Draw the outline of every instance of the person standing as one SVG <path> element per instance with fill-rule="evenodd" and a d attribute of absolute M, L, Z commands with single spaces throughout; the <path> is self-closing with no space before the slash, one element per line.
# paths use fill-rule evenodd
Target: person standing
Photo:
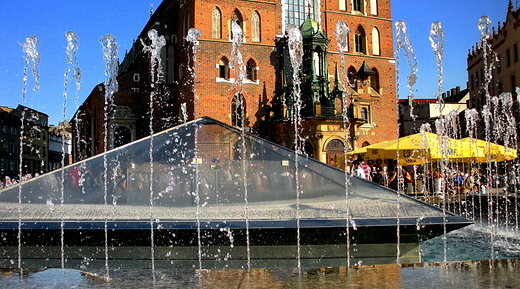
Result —
<path fill-rule="evenodd" d="M 371 168 L 364 160 L 361 156 L 360 157 L 359 155 L 357 160 L 360 162 L 360 166 L 361 166 L 363 170 L 365 175 L 365 179 L 370 180 L 371 180 Z"/>
<path fill-rule="evenodd" d="M 353 161 L 353 166 L 351 172 L 354 176 L 365 179 L 366 177 L 363 169 L 361 166 L 360 162 L 358 160 L 354 160 L 356 161 Z"/>

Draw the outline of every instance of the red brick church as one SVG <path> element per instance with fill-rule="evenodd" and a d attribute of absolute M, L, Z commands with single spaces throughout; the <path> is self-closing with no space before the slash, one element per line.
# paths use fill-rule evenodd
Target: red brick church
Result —
<path fill-rule="evenodd" d="M 105 88 L 103 82 L 95 87 L 72 119 L 73 127 L 78 127 L 78 135 L 73 137 L 73 150 L 75 162 L 138 139 L 202 116 L 208 116 L 233 126 L 245 125 L 247 131 L 290 148 L 294 147 L 294 126 L 291 119 L 294 109 L 292 90 L 292 70 L 288 56 L 287 32 L 292 25 L 299 26 L 303 35 L 304 56 L 300 73 L 302 112 L 302 136 L 305 140 L 305 153 L 319 160 L 340 167 L 344 150 L 395 138 L 397 125 L 395 71 L 390 1 L 374 0 L 264 0 L 260 1 L 242 0 L 221 1 L 191 0 L 164 0 L 145 25 L 130 51 L 126 52 L 119 66 L 118 89 L 110 103 L 105 104 Z M 232 20 L 243 29 L 243 42 L 240 47 L 246 75 L 238 96 L 232 64 Z M 143 52 L 143 44 L 149 43 L 148 32 L 153 29 L 165 38 L 166 44 L 161 50 L 162 74 L 150 76 L 150 52 Z M 338 21 L 344 21 L 350 29 L 347 46 L 344 50 L 345 61 L 344 68 L 348 75 L 349 85 L 340 85 L 344 80 L 334 30 Z M 190 28 L 197 28 L 203 33 L 195 44 L 185 39 Z M 344 106 L 348 111 L 349 124 L 345 125 L 342 115 Z M 243 99 L 245 104 L 243 110 L 238 103 Z M 150 114 L 152 110 L 153 124 L 150 129 Z M 150 106 L 150 94 L 154 100 Z"/>

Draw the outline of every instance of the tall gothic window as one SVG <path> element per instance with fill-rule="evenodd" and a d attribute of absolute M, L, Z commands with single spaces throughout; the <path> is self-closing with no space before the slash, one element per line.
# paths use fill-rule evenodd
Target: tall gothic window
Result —
<path fill-rule="evenodd" d="M 371 70 L 375 72 L 374 74 L 370 76 L 370 85 L 375 91 L 379 93 L 380 87 L 380 83 L 378 70 L 374 67 Z"/>
<path fill-rule="evenodd" d="M 354 11 L 358 11 L 363 13 L 364 11 L 364 1 L 366 0 L 354 0 L 353 3 L 353 9 Z"/>
<path fill-rule="evenodd" d="M 370 0 L 370 13 L 373 15 L 378 15 L 378 5 L 377 0 Z"/>
<path fill-rule="evenodd" d="M 350 86 L 355 87 L 355 85 L 357 78 L 357 73 L 356 69 L 352 66 L 351 65 L 348 69 L 347 74 L 348 74 L 348 78 Z"/>
<path fill-rule="evenodd" d="M 261 40 L 261 21 L 259 13 L 256 11 L 254 12 L 253 13 L 251 19 L 251 30 L 252 28 L 251 41 L 254 42 L 260 42 Z"/>
<path fill-rule="evenodd" d="M 245 112 L 246 105 L 243 96 L 234 95 L 231 105 L 231 117 L 232 115 L 231 124 L 234 126 L 242 126 Z"/>
<path fill-rule="evenodd" d="M 218 65 L 218 78 L 229 80 L 229 62 L 226 57 L 222 57 Z"/>
<path fill-rule="evenodd" d="M 256 64 L 253 59 L 249 59 L 247 62 L 246 67 L 246 76 L 248 80 L 255 82 L 257 79 L 257 75 Z"/>
<path fill-rule="evenodd" d="M 372 30 L 372 54 L 375 55 L 381 55 L 380 48 L 380 40 L 379 31 L 378 29 L 374 27 Z"/>
<path fill-rule="evenodd" d="M 356 52 L 366 54 L 366 53 L 365 32 L 362 26 L 359 26 L 356 31 L 355 36 L 355 46 Z"/>
<path fill-rule="evenodd" d="M 231 21 L 235 21 L 240 27 L 242 29 L 243 37 L 244 42 L 245 40 L 245 35 L 243 19 L 239 11 L 237 10 L 235 10 L 232 15 L 231 20 Z M 230 35 L 229 33 L 231 39 L 233 38 L 232 31 L 232 24 L 231 22 L 229 26 L 230 31 Z"/>
<path fill-rule="evenodd" d="M 220 8 L 215 7 L 212 12 L 212 38 L 219 39 L 222 37 L 221 26 L 222 28 L 221 15 L 221 11 L 218 9 Z"/>
<path fill-rule="evenodd" d="M 339 10 L 342 11 L 346 11 L 347 3 L 347 1 L 345 0 L 339 0 L 338 7 L 339 5 Z"/>

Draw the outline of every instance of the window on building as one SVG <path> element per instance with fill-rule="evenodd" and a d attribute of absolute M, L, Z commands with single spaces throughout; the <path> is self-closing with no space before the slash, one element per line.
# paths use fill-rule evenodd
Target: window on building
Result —
<path fill-rule="evenodd" d="M 370 105 L 363 105 L 360 107 L 359 114 L 359 118 L 365 121 L 365 124 L 372 124 L 371 111 Z"/>
<path fill-rule="evenodd" d="M 361 53 L 366 54 L 366 49 L 365 32 L 362 26 L 359 26 L 356 31 L 355 36 L 355 48 L 357 53 Z"/>
<path fill-rule="evenodd" d="M 379 55 L 381 54 L 380 49 L 380 40 L 379 31 L 375 26 L 372 30 L 372 50 L 373 48 L 372 54 L 375 55 Z"/>
<path fill-rule="evenodd" d="M 221 12 L 219 8 L 215 7 L 212 12 L 212 38 L 217 39 L 221 39 L 222 37 L 222 21 Z"/>
<path fill-rule="evenodd" d="M 245 120 L 245 116 L 246 106 L 245 100 L 242 95 L 235 95 L 233 98 L 231 105 L 231 123 L 233 126 L 237 126 L 241 127 L 243 124 L 243 120 Z"/>
<path fill-rule="evenodd" d="M 241 14 L 238 10 L 235 10 L 232 15 L 231 20 L 233 23 L 233 21 L 237 23 L 238 25 L 242 29 L 243 37 L 244 42 L 245 40 L 245 34 L 244 27 L 243 18 Z M 231 40 L 233 38 L 232 29 L 232 24 L 231 22 L 229 26 L 230 31 L 229 35 L 231 36 Z"/>
<path fill-rule="evenodd" d="M 499 55 L 497 55 L 497 65 L 496 63 L 497 67 L 497 72 L 500 73 L 501 71 L 501 56 Z"/>
<path fill-rule="evenodd" d="M 367 120 L 368 114 L 368 109 L 366 107 L 362 107 L 361 110 L 360 114 L 360 118 L 363 120 Z"/>
<path fill-rule="evenodd" d="M 364 1 L 366 0 L 353 0 L 353 10 L 356 11 L 363 13 L 364 11 Z"/>
<path fill-rule="evenodd" d="M 510 49 L 507 49 L 506 52 L 506 62 L 508 68 L 511 64 L 511 60 Z"/>
<path fill-rule="evenodd" d="M 477 70 L 474 75 L 475 80 L 475 84 L 477 88 L 479 85 L 479 74 Z"/>
<path fill-rule="evenodd" d="M 377 0 L 370 0 L 370 13 L 373 15 L 378 15 L 378 4 Z"/>
<path fill-rule="evenodd" d="M 166 69 L 166 79 L 165 79 L 168 84 L 170 84 L 174 83 L 175 77 L 175 50 L 174 46 L 171 42 L 166 48 L 166 54 L 167 56 L 165 64 Z"/>
<path fill-rule="evenodd" d="M 346 0 L 339 0 L 338 7 L 339 5 L 339 10 L 342 11 L 346 11 L 347 5 Z"/>
<path fill-rule="evenodd" d="M 317 8 L 315 4 L 315 0 L 285 0 L 285 4 L 286 10 L 285 12 L 286 24 L 295 25 L 299 26 L 307 19 L 307 15 L 311 14 L 309 15 L 314 19 L 318 21 L 314 16 L 318 13 L 315 13 L 315 8 Z"/>
<path fill-rule="evenodd" d="M 183 43 L 186 43 L 186 39 L 187 33 L 190 27 L 190 15 L 189 11 L 186 11 L 186 15 L 187 16 L 183 17 L 182 24 L 182 35 Z"/>
<path fill-rule="evenodd" d="M 518 46 L 516 42 L 513 47 L 514 61 L 515 62 L 519 61 L 518 60 Z"/>
<path fill-rule="evenodd" d="M 348 78 L 350 86 L 354 87 L 355 89 L 355 84 L 357 80 L 357 73 L 356 69 L 352 66 L 351 65 L 348 69 L 347 74 L 348 74 Z"/>
<path fill-rule="evenodd" d="M 183 81 L 184 75 L 184 66 L 185 65 L 181 64 L 179 66 L 179 71 L 178 76 L 180 81 Z"/>
<path fill-rule="evenodd" d="M 378 93 L 380 93 L 380 83 L 378 70 L 376 68 L 372 68 L 372 71 L 376 72 L 374 74 L 370 76 L 370 86 Z"/>
<path fill-rule="evenodd" d="M 131 142 L 132 140 L 132 134 L 129 128 L 124 126 L 118 126 L 114 131 L 114 148 L 116 148 L 123 145 Z"/>
<path fill-rule="evenodd" d="M 259 13 L 256 11 L 254 12 L 253 13 L 251 19 L 251 26 L 252 31 L 251 36 L 251 41 L 254 42 L 260 42 L 261 40 L 261 21 Z"/>
<path fill-rule="evenodd" d="M 246 67 L 246 76 L 248 80 L 255 82 L 257 79 L 257 69 L 256 64 L 253 59 L 249 59 L 247 62 Z"/>
<path fill-rule="evenodd" d="M 218 65 L 218 76 L 219 78 L 228 80 L 229 78 L 229 62 L 227 58 L 223 57 L 222 57 Z"/>

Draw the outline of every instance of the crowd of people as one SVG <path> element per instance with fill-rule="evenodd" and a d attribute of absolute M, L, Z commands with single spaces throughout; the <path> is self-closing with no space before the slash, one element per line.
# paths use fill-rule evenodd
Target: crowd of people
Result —
<path fill-rule="evenodd" d="M 425 166 L 407 167 L 400 166 L 396 160 L 391 161 L 387 166 L 371 166 L 366 163 L 361 156 L 354 155 L 351 159 L 351 167 L 350 171 L 353 175 L 364 179 L 369 180 L 397 191 L 401 190 L 407 193 L 424 194 L 458 193 L 487 194 L 490 188 L 502 188 L 503 191 L 514 192 L 520 191 L 520 177 L 512 172 L 504 174 L 500 174 L 494 171 L 488 173 L 485 169 L 471 168 L 463 171 L 456 168 L 441 169 L 431 165 L 429 167 Z"/>
<path fill-rule="evenodd" d="M 11 186 L 15 185 L 19 183 L 19 180 L 16 178 L 12 178 L 9 176 L 5 176 L 1 178 L 0 183 L 0 189 L 7 188 Z M 35 173 L 34 176 L 31 174 L 25 174 L 21 177 L 21 181 L 23 182 L 33 178 L 39 176 L 39 173 Z"/>

